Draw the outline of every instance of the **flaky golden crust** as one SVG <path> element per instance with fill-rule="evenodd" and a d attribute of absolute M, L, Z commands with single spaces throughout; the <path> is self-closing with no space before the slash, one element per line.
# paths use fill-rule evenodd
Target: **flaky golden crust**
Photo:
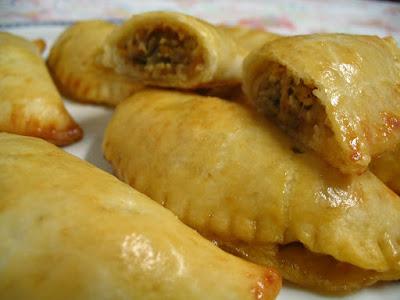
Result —
<path fill-rule="evenodd" d="M 172 12 L 150 12 L 133 16 L 108 36 L 103 48 L 102 63 L 106 66 L 114 69 L 119 73 L 128 75 L 149 85 L 156 86 L 190 89 L 210 87 L 224 85 L 235 85 L 241 82 L 241 71 L 242 63 L 245 54 L 230 35 L 205 21 L 184 14 Z M 175 73 L 170 71 L 175 67 L 171 62 L 170 56 L 164 58 L 165 63 L 157 63 L 153 64 L 147 61 L 145 55 L 153 55 L 155 51 L 161 51 L 164 42 L 172 37 L 167 37 L 158 41 L 156 45 L 149 46 L 150 42 L 144 39 L 151 37 L 154 32 L 160 33 L 167 30 L 170 36 L 176 36 L 176 43 L 188 44 L 193 45 L 182 54 L 182 58 L 178 61 L 188 60 L 185 64 L 181 65 Z M 128 51 L 131 46 L 143 52 L 140 58 L 140 62 L 136 62 L 135 56 Z M 171 55 L 177 53 L 175 45 Z"/>
<path fill-rule="evenodd" d="M 383 39 L 373 36 L 338 34 L 316 34 L 281 38 L 271 42 L 260 50 L 252 52 L 244 62 L 244 88 L 251 101 L 261 110 L 266 110 L 265 102 L 276 101 L 272 98 L 263 99 L 265 79 L 276 65 L 285 70 L 295 83 L 309 87 L 312 91 L 309 97 L 316 97 L 326 116 L 326 120 L 314 133 L 313 140 L 298 132 L 304 127 L 298 124 L 292 128 L 287 124 L 280 122 L 292 136 L 313 149 L 331 164 L 347 174 L 360 173 L 366 170 L 371 158 L 395 147 L 400 142 L 400 55 L 394 41 L 388 38 Z M 319 132 L 326 128 L 331 134 L 319 136 Z"/>
<path fill-rule="evenodd" d="M 140 92 L 122 103 L 118 107 L 106 131 L 103 146 L 105 157 L 110 161 L 119 177 L 171 210 L 186 223 L 206 235 L 221 241 L 243 242 L 252 245 L 274 244 L 282 245 L 298 241 L 313 252 L 331 256 L 340 262 L 346 262 L 362 269 L 385 273 L 396 273 L 399 279 L 400 199 L 368 171 L 360 176 L 345 176 L 309 153 L 304 153 L 277 128 L 264 118 L 237 104 L 191 94 L 152 90 Z"/>
<path fill-rule="evenodd" d="M 0 299 L 74 299 L 78 300 L 105 299 L 274 299 L 279 291 L 281 280 L 275 271 L 249 263 L 224 252 L 179 221 L 173 214 L 110 175 L 71 155 L 41 140 L 0 133 L 0 258 L 1 266 Z"/>
<path fill-rule="evenodd" d="M 98 51 L 107 36 L 117 25 L 103 21 L 94 20 L 90 21 L 79 22 L 66 29 L 56 41 L 51 50 L 48 60 L 48 65 L 54 79 L 58 87 L 63 94 L 69 98 L 83 102 L 104 104 L 113 106 L 117 104 L 125 98 L 137 91 L 143 88 L 143 85 L 125 76 L 117 74 L 110 69 L 105 68 L 97 63 L 97 57 Z"/>
<path fill-rule="evenodd" d="M 37 45 L 20 37 L 4 32 L 0 32 L 0 131 L 39 137 L 47 140 L 57 145 L 66 145 L 74 142 L 80 139 L 83 134 L 81 129 L 74 121 L 65 108 L 58 92 L 54 85 L 40 56 L 39 52 L 41 47 L 39 41 Z"/>

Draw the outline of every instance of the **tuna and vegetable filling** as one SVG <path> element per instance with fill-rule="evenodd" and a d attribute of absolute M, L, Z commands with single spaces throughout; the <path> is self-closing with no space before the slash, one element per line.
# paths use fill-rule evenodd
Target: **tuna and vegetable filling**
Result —
<path fill-rule="evenodd" d="M 137 67 L 139 72 L 144 72 L 146 77 L 151 78 L 162 76 L 179 76 L 184 80 L 188 76 L 192 76 L 196 71 L 200 69 L 203 64 L 200 48 L 194 36 L 180 30 L 167 27 L 155 27 L 157 28 L 143 30 L 136 33 L 135 37 L 127 42 L 126 47 L 127 52 L 133 63 Z"/>
<path fill-rule="evenodd" d="M 259 90 L 257 100 L 258 107 L 262 107 L 263 112 L 270 115 L 290 133 L 302 142 L 310 146 L 315 149 L 325 146 L 319 143 L 323 140 L 330 140 L 334 143 L 333 133 L 329 126 L 329 121 L 327 118 L 324 107 L 320 104 L 318 98 L 313 94 L 314 86 L 305 84 L 302 79 L 296 80 L 287 70 L 284 66 L 273 63 L 269 66 L 270 72 L 262 80 Z"/>

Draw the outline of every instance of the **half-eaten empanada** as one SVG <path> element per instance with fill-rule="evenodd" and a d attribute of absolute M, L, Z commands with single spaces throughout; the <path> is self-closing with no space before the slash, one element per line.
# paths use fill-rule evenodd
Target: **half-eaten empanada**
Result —
<path fill-rule="evenodd" d="M 82 137 L 82 130 L 75 122 L 66 110 L 59 94 L 51 79 L 44 62 L 40 56 L 40 49 L 32 42 L 12 34 L 4 32 L 0 32 L 0 131 L 39 137 L 47 140 L 57 145 L 66 145 L 74 142 L 78 140 Z"/>
<path fill-rule="evenodd" d="M 72 299 L 76 300 L 109 299 L 274 299 L 280 288 L 280 278 L 275 271 L 245 261 L 224 252 L 182 223 L 170 212 L 148 198 L 119 181 L 114 177 L 69 154 L 39 139 L 18 136 L 2 133 L 0 139 L 0 299 Z"/>
<path fill-rule="evenodd" d="M 238 104 L 213 98 L 175 92 L 150 90 L 141 92 L 127 99 L 118 106 L 105 134 L 103 146 L 105 156 L 111 163 L 118 177 L 173 211 L 183 221 L 209 238 L 217 241 L 221 246 L 250 260 L 279 268 L 286 279 L 323 292 L 346 293 L 381 280 L 400 279 L 400 198 L 368 171 L 359 176 L 345 175 L 310 153 L 305 153 L 278 128 L 262 116 Z"/>
<path fill-rule="evenodd" d="M 109 33 L 118 26 L 108 22 L 96 20 L 79 22 L 66 29 L 58 39 L 52 48 L 48 60 L 48 65 L 54 79 L 59 89 L 66 96 L 77 101 L 100 103 L 110 105 L 115 105 L 135 92 L 143 88 L 143 85 L 125 76 L 116 73 L 112 70 L 104 67 L 97 63 L 97 57 L 99 50 Z"/>
<path fill-rule="evenodd" d="M 251 102 L 261 111 L 272 117 L 293 137 L 316 152 L 331 164 L 347 174 L 360 173 L 366 170 L 372 158 L 388 150 L 392 150 L 400 141 L 400 52 L 392 38 L 383 39 L 373 36 L 368 36 L 341 34 L 315 34 L 282 38 L 272 41 L 259 50 L 252 52 L 244 61 L 244 89 Z"/>
<path fill-rule="evenodd" d="M 149 85 L 188 89 L 240 84 L 242 77 L 242 62 L 248 51 L 237 44 L 235 40 L 236 35 L 227 30 L 223 30 L 198 18 L 174 12 L 150 12 L 133 16 L 108 36 L 103 49 L 102 61 L 105 66 L 113 68 L 119 73 L 128 75 Z"/>

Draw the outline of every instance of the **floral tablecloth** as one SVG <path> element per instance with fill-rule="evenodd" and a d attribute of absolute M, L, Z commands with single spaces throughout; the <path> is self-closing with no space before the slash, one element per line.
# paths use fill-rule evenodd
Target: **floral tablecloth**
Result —
<path fill-rule="evenodd" d="M 75 20 L 93 18 L 104 18 L 118 21 L 138 12 L 153 10 L 172 10 L 185 12 L 218 23 L 237 23 L 266 28 L 270 30 L 285 34 L 320 32 L 344 32 L 382 35 L 392 35 L 400 42 L 400 3 L 380 1 L 366 1 L 330 0 L 326 1 L 310 0 L 282 0 L 278 1 L 252 0 L 243 1 L 215 0 L 198 1 L 194 0 L 142 0 L 138 1 L 126 0 L 113 1 L 105 0 L 96 1 L 88 0 L 57 1 L 53 0 L 1 0 L 0 5 L 0 27 L 11 27 L 36 24 L 67 24 Z"/>

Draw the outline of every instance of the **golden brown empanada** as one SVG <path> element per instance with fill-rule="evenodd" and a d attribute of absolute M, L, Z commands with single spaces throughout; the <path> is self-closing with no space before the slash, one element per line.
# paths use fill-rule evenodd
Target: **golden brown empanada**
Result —
<path fill-rule="evenodd" d="M 253 104 L 261 111 L 272 117 L 293 137 L 316 152 L 331 164 L 347 174 L 360 173 L 366 170 L 371 158 L 395 147 L 400 142 L 400 55 L 393 39 L 389 38 L 383 39 L 373 36 L 368 36 L 341 34 L 315 34 L 282 38 L 270 42 L 260 50 L 252 52 L 244 61 L 244 89 Z"/>
<path fill-rule="evenodd" d="M 149 85 L 188 89 L 240 84 L 242 77 L 242 62 L 247 52 L 237 45 L 233 37 L 224 30 L 220 30 L 215 26 L 194 17 L 174 12 L 149 12 L 135 15 L 115 30 L 108 36 L 103 49 L 102 61 L 105 66 L 113 68 L 119 73 L 128 75 Z"/>
<path fill-rule="evenodd" d="M 143 88 L 143 85 L 125 76 L 117 74 L 112 70 L 104 67 L 97 63 L 97 56 L 99 49 L 107 36 L 112 30 L 116 28 L 116 25 L 103 21 L 94 20 L 79 22 L 66 29 L 61 35 L 53 46 L 48 59 L 48 65 L 54 79 L 59 89 L 66 96 L 77 101 L 100 103 L 110 105 L 115 105 L 125 98 L 137 91 Z"/>
<path fill-rule="evenodd" d="M 0 133 L 0 299 L 86 299 L 274 299 L 280 288 L 280 278 L 275 271 L 252 264 L 225 253 L 180 222 L 173 214 L 110 175 L 41 140 Z"/>
<path fill-rule="evenodd" d="M 34 43 L 12 34 L 4 32 L 0 32 L 0 131 L 40 137 L 58 145 L 66 145 L 74 142 L 78 140 L 82 137 L 82 130 L 75 122 L 66 110 L 58 92 L 53 83 L 49 75 L 45 65 L 39 53 L 40 49 Z"/>
<path fill-rule="evenodd" d="M 286 279 L 320 291 L 342 293 L 351 291 L 381 280 L 400 279 L 400 198 L 368 171 L 359 176 L 344 175 L 318 158 L 309 153 L 305 153 L 268 120 L 243 106 L 214 98 L 176 92 L 151 90 L 141 92 L 127 99 L 118 106 L 106 131 L 103 146 L 105 156 L 111 163 L 118 177 L 171 210 L 184 222 L 209 238 L 217 241 L 223 247 L 250 260 L 279 268 Z"/>

